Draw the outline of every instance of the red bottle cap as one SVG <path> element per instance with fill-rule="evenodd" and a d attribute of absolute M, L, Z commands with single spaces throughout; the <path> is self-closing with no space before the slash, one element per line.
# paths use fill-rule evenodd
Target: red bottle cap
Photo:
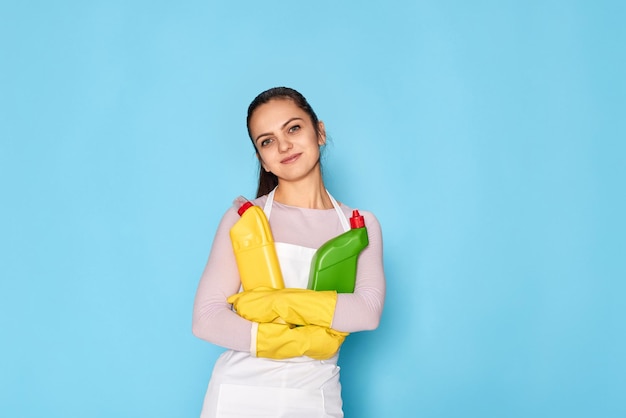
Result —
<path fill-rule="evenodd" d="M 251 207 L 254 206 L 250 201 L 247 201 L 241 205 L 238 210 L 238 213 L 241 217 L 245 211 Z"/>
<path fill-rule="evenodd" d="M 350 224 L 352 229 L 361 228 L 365 227 L 364 217 L 361 215 L 357 209 L 353 210 L 352 216 L 350 219 Z"/>

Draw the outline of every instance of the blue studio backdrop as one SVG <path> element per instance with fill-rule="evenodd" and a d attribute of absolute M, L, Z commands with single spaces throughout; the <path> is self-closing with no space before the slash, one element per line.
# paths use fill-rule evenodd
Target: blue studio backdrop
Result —
<path fill-rule="evenodd" d="M 346 204 L 375 212 L 383 227 L 388 293 L 380 329 L 351 335 L 341 349 L 342 378 L 346 417 L 626 417 L 625 235 L 626 6 L 620 1 L 372 1 L 368 2 L 208 1 L 4 1 L 0 12 L 0 417 L 197 418 L 214 361 L 223 350 L 191 336 L 191 316 L 194 294 L 219 220 L 236 195 L 254 195 L 257 165 L 245 128 L 246 105 L 261 91 L 280 84 L 297 88 L 308 98 L 332 137 L 323 160 L 328 189 Z"/>

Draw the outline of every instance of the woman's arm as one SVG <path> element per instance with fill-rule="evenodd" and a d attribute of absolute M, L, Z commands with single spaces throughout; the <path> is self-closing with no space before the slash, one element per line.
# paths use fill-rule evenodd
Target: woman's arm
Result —
<path fill-rule="evenodd" d="M 233 312 L 227 298 L 239 291 L 241 283 L 229 235 L 230 228 L 240 217 L 232 207 L 224 215 L 217 229 L 207 264 L 201 277 L 194 302 L 192 331 L 195 336 L 212 343 L 230 349 L 249 352 L 250 348 L 252 323 Z"/>
<path fill-rule="evenodd" d="M 371 212 L 360 211 L 365 218 L 365 223 L 368 233 L 369 245 L 363 250 L 358 259 L 356 283 L 354 293 L 350 294 L 345 293 L 339 294 L 332 323 L 332 328 L 344 332 L 354 332 L 374 329 L 378 327 L 384 304 L 386 286 L 383 265 L 383 251 L 382 232 L 379 222 Z"/>

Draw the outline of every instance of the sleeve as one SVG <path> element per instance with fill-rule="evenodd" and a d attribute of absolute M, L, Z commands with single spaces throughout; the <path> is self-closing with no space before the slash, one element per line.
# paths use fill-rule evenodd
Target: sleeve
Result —
<path fill-rule="evenodd" d="M 193 310 L 192 331 L 196 337 L 229 349 L 249 352 L 250 348 L 253 323 L 241 317 L 231 310 L 231 306 L 227 301 L 228 297 L 238 292 L 241 284 L 236 262 L 232 249 L 229 233 L 230 229 L 239 217 L 235 210 L 231 208 L 226 212 L 218 226 L 206 266 L 200 279 L 195 298 Z"/>
<path fill-rule="evenodd" d="M 363 250 L 358 259 L 356 280 L 354 293 L 350 294 L 344 293 L 338 295 L 335 311 L 331 328 L 345 332 L 352 332 L 372 330 L 378 327 L 383 310 L 386 288 L 383 264 L 383 251 L 382 232 L 379 222 L 372 213 L 362 211 L 368 233 L 369 245 Z"/>

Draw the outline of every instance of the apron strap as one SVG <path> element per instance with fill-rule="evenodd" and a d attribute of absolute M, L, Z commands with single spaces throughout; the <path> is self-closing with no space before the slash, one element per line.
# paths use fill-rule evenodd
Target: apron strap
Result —
<path fill-rule="evenodd" d="M 271 211 L 274 198 L 274 193 L 275 195 L 276 188 L 274 188 L 269 194 L 263 209 L 268 220 L 269 221 L 271 215 Z"/>
<path fill-rule="evenodd" d="M 329 190 L 326 190 L 335 210 L 337 213 L 344 231 L 345 232 L 349 231 L 351 228 L 348 220 L 343 212 L 340 207 L 338 203 L 328 191 Z"/>
<path fill-rule="evenodd" d="M 351 229 L 348 220 L 337 202 L 330 193 L 326 190 L 327 193 L 335 210 L 337 213 L 344 232 L 346 232 Z M 271 215 L 271 211 L 274 199 L 276 188 L 274 188 L 269 194 L 263 209 L 269 221 Z"/>

